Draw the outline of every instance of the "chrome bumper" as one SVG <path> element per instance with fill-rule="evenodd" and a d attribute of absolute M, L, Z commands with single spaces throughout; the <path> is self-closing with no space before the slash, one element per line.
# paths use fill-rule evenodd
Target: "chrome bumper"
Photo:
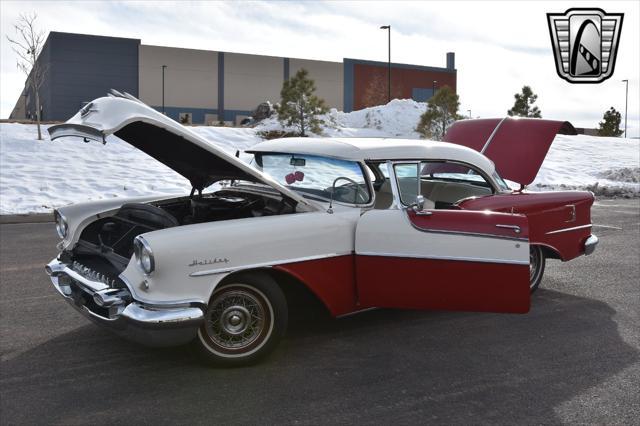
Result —
<path fill-rule="evenodd" d="M 599 241 L 597 237 L 595 235 L 591 235 L 586 239 L 585 244 L 584 251 L 585 255 L 589 255 L 593 253 L 594 252 Z"/>
<path fill-rule="evenodd" d="M 44 267 L 51 279 L 53 285 L 60 295 L 77 310 L 90 320 L 113 331 L 119 335 L 133 341 L 151 346 L 173 346 L 187 343 L 194 339 L 204 317 L 203 308 L 184 303 L 175 305 L 151 305 L 142 303 L 133 299 L 128 289 L 111 287 L 102 281 L 93 281 L 58 259 L 54 259 Z"/>

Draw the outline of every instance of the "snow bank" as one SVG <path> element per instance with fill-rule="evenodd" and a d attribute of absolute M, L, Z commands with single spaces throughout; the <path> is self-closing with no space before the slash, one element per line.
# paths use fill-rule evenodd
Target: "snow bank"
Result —
<path fill-rule="evenodd" d="M 36 126 L 2 123 L 0 127 L 0 214 L 46 212 L 63 205 L 90 200 L 151 194 L 183 194 L 190 189 L 188 181 L 160 163 L 115 137 L 109 137 L 106 145 L 95 143 L 83 143 L 76 139 L 49 140 L 45 131 L 45 141 L 36 141 Z M 588 189 L 607 196 L 618 195 L 640 196 L 640 140 L 561 135 L 556 138 L 536 179 L 529 189 L 535 190 L 554 189 Z M 349 113 L 332 110 L 323 116 L 323 135 L 334 137 L 389 137 L 418 138 L 415 127 L 426 106 L 411 100 L 394 100 L 387 105 Z M 244 150 L 261 141 L 259 132 L 283 129 L 273 117 L 254 128 L 193 127 L 193 130 L 212 143 L 231 153 Z M 244 160 L 249 155 L 241 155 Z"/>
<path fill-rule="evenodd" d="M 396 137 L 418 139 L 420 135 L 415 130 L 421 116 L 426 110 L 426 104 L 407 99 L 394 99 L 386 105 L 368 108 L 362 110 L 346 113 L 333 108 L 327 113 L 318 117 L 323 123 L 321 136 L 332 137 Z M 277 120 L 276 115 L 259 123 L 255 128 L 259 133 L 274 130 L 282 130 L 293 131 L 293 128 L 283 128 Z"/>
<path fill-rule="evenodd" d="M 596 195 L 615 196 L 640 196 L 640 181 L 638 177 L 640 173 L 640 140 L 636 139 L 597 137 L 580 135 L 574 136 L 558 135 L 555 139 L 535 180 L 529 188 L 533 190 L 554 189 L 585 189 L 592 190 Z"/>

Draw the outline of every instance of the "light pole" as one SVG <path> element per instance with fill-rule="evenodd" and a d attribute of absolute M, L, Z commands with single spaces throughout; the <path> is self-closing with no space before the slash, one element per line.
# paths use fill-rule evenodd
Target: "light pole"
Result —
<path fill-rule="evenodd" d="M 469 115 L 469 119 L 473 118 L 472 117 L 470 108 L 469 110 L 467 110 Z"/>
<path fill-rule="evenodd" d="M 388 102 L 392 101 L 391 100 L 391 45 L 390 36 L 391 26 L 389 25 L 384 25 L 386 26 L 381 26 L 380 29 L 384 29 L 388 30 Z"/>
<path fill-rule="evenodd" d="M 436 86 L 437 82 L 435 79 L 432 84 L 432 96 L 435 96 L 436 90 Z"/>
<path fill-rule="evenodd" d="M 625 125 L 624 135 L 625 139 L 627 136 L 627 117 L 628 97 L 628 79 L 624 79 L 626 80 L 622 80 L 623 83 L 624 81 L 626 85 L 625 96 Z"/>
<path fill-rule="evenodd" d="M 162 113 L 166 115 L 165 110 L 165 70 L 167 67 L 166 65 L 162 65 Z"/>

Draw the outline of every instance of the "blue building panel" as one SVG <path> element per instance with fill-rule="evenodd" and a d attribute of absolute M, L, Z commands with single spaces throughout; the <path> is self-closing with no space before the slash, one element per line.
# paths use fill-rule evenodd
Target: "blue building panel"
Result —
<path fill-rule="evenodd" d="M 84 103 L 106 95 L 111 88 L 138 96 L 139 86 L 138 74 L 140 40 L 64 33 L 51 32 L 47 41 L 50 58 L 46 86 L 41 92 L 50 99 L 46 118 L 52 120 L 66 120 L 75 114 Z"/>
<path fill-rule="evenodd" d="M 433 89 L 431 88 L 413 88 L 412 91 L 412 99 L 418 102 L 425 102 L 429 100 L 433 95 Z"/>

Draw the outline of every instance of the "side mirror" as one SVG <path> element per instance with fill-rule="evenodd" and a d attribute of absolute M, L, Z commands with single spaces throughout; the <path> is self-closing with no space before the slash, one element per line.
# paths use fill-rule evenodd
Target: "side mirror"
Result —
<path fill-rule="evenodd" d="M 410 208 L 414 211 L 416 215 L 423 216 L 428 216 L 432 215 L 432 211 L 424 211 L 425 200 L 424 196 L 420 195 L 417 195 L 415 201 L 408 207 Z"/>
<path fill-rule="evenodd" d="M 413 204 L 409 205 L 415 211 L 420 211 L 424 210 L 425 198 L 421 195 L 417 195 Z"/>

